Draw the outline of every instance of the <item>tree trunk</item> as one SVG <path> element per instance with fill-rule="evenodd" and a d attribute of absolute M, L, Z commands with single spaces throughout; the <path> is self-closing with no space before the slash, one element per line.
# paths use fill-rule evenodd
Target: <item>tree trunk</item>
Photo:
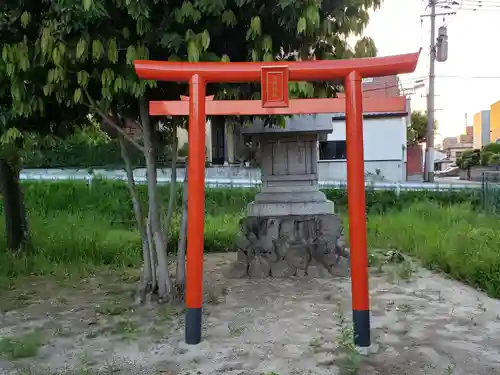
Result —
<path fill-rule="evenodd" d="M 186 257 L 186 245 L 188 217 L 187 215 L 188 203 L 188 168 L 187 163 L 185 169 L 185 174 L 183 186 L 183 204 L 182 219 L 180 227 L 177 254 L 176 279 L 177 286 L 180 290 L 184 290 L 185 283 L 186 279 L 186 269 L 185 265 Z"/>
<path fill-rule="evenodd" d="M 149 116 L 147 102 L 143 96 L 139 102 L 141 121 L 143 126 L 144 150 L 146 160 L 148 192 L 149 214 L 149 219 L 151 223 L 151 230 L 158 263 L 157 271 L 158 291 L 158 296 L 160 300 L 169 301 L 172 297 L 173 288 L 169 273 L 165 239 L 165 235 L 161 224 L 161 220 L 159 212 L 160 202 L 157 187 L 157 173 L 155 152 L 153 142 L 153 128 Z"/>
<path fill-rule="evenodd" d="M 171 230 L 170 229 L 175 207 L 176 196 L 177 178 L 177 169 L 178 149 L 178 145 L 177 134 L 175 130 L 173 134 L 172 150 L 171 173 L 171 180 L 169 192 L 169 200 L 166 218 L 165 221 L 165 242 L 168 246 Z M 174 127 L 176 126 L 176 122 L 174 122 Z"/>
<path fill-rule="evenodd" d="M 150 247 L 153 243 L 150 243 L 139 197 L 136 188 L 134 179 L 132 166 L 123 135 L 118 137 L 121 149 L 121 155 L 124 162 L 126 174 L 127 174 L 127 184 L 131 197 L 135 216 L 141 239 L 143 255 L 143 262 L 144 262 L 141 285 L 141 300 L 144 301 L 146 294 L 150 293 L 153 289 L 154 281 L 154 264 L 151 257 Z"/>
<path fill-rule="evenodd" d="M 23 200 L 22 188 L 20 182 L 19 170 L 5 159 L 0 159 L 0 183 L 3 196 L 5 221 L 7 242 L 7 248 L 14 251 L 24 250 L 29 248 L 29 238 L 27 220 L 27 216 Z"/>
<path fill-rule="evenodd" d="M 149 211 L 148 216 L 146 229 L 147 231 L 147 235 L 149 246 L 149 255 L 151 262 L 152 277 L 153 279 L 152 287 L 152 291 L 156 292 L 158 289 L 157 267 L 158 263 L 154 243 L 151 227 L 151 214 Z"/>

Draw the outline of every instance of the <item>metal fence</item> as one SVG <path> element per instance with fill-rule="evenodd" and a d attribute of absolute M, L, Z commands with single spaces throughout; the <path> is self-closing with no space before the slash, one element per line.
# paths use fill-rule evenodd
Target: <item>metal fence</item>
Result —
<path fill-rule="evenodd" d="M 87 170 L 69 169 L 51 169 L 35 170 L 23 170 L 20 176 L 21 180 L 28 181 L 38 180 L 39 181 L 51 181 L 58 180 L 62 181 L 73 180 L 87 181 L 90 187 L 95 179 L 100 179 L 126 181 L 126 175 L 124 171 L 116 170 L 95 170 L 91 172 Z M 479 182 L 474 183 L 450 179 L 442 179 L 434 183 L 414 182 L 367 181 L 366 186 L 375 190 L 392 190 L 396 192 L 405 191 L 444 191 L 470 189 L 484 189 L 483 184 Z M 238 178 L 217 177 L 205 178 L 205 183 L 207 187 L 227 188 L 242 188 L 259 187 L 262 182 L 258 179 L 254 179 L 242 177 Z M 319 181 L 320 188 L 332 188 L 345 189 L 347 185 L 345 181 Z M 171 182 L 171 178 L 169 173 L 165 174 L 160 169 L 158 172 L 158 184 L 167 184 Z M 138 173 L 133 176 L 137 184 L 146 183 L 146 176 L 142 173 Z M 184 178 L 183 173 L 179 173 L 177 177 L 177 182 L 181 183 Z"/>
<path fill-rule="evenodd" d="M 481 207 L 484 212 L 490 214 L 500 214 L 500 172 L 489 171 L 491 172 L 483 172 L 481 178 Z"/>

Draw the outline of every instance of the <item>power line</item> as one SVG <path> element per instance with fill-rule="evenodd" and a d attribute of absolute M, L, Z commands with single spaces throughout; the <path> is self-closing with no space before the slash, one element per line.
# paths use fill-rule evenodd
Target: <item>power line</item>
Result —
<path fill-rule="evenodd" d="M 464 12 L 462 11 L 471 12 L 495 12 L 500 11 L 500 1 L 488 0 L 437 0 L 436 3 L 436 7 L 451 11 L 448 13 L 441 13 L 437 15 L 447 16 L 454 15 L 459 12 Z"/>
<path fill-rule="evenodd" d="M 442 9 L 450 10 L 463 11 L 500 11 L 500 2 L 491 0 L 487 1 L 479 0 L 450 0 L 446 1 L 440 1 L 436 2 L 436 6 Z"/>
<path fill-rule="evenodd" d="M 436 2 L 436 6 L 443 8 L 447 8 L 446 7 L 450 8 L 458 6 L 464 6 L 464 5 L 476 7 L 496 7 L 500 6 L 500 1 L 495 1 L 489 0 L 491 1 L 475 0 L 441 0 Z"/>
<path fill-rule="evenodd" d="M 463 0 L 459 1 L 455 1 L 451 2 L 454 3 L 458 2 L 462 4 L 471 4 L 481 6 L 498 6 L 500 5 L 500 1 L 488 0 Z"/>
<path fill-rule="evenodd" d="M 435 75 L 435 79 L 458 79 L 473 80 L 478 79 L 476 80 L 487 79 L 500 79 L 500 76 L 470 76 L 448 75 Z M 420 77 L 412 78 L 405 79 L 400 81 L 400 83 L 408 85 L 412 83 L 421 83 L 418 81 L 423 81 L 428 79 L 428 76 L 424 76 Z M 399 84 L 392 84 L 386 86 L 368 89 L 363 89 L 363 92 L 383 91 L 391 88 L 399 87 Z M 413 87 L 404 87 L 405 90 L 413 89 Z"/>
<path fill-rule="evenodd" d="M 436 77 L 445 78 L 467 79 L 500 79 L 500 76 L 466 76 L 448 75 L 440 75 Z"/>

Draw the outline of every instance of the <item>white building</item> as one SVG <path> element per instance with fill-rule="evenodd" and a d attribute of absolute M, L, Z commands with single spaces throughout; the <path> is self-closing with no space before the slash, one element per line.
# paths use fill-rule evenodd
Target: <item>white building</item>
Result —
<path fill-rule="evenodd" d="M 406 150 L 407 122 L 406 112 L 395 112 L 391 113 L 365 113 L 363 126 L 364 142 L 365 175 L 368 180 L 406 181 L 406 172 L 407 154 Z M 332 133 L 326 135 L 326 138 L 318 143 L 318 176 L 320 181 L 343 181 L 347 180 L 346 137 L 345 115 L 341 113 L 314 115 L 314 121 L 327 121 L 332 123 Z M 238 175 L 261 175 L 259 171 L 243 171 L 240 164 L 227 162 L 223 165 L 214 163 L 219 177 L 232 178 L 234 173 Z M 233 145 L 240 143 L 233 132 L 226 132 L 224 138 L 223 149 L 221 153 L 233 158 L 239 151 Z M 207 121 L 207 160 L 212 161 L 213 156 L 214 142 L 213 125 Z M 187 134 L 183 131 L 179 131 L 180 144 L 187 142 Z M 211 172 L 207 168 L 207 177 Z"/>
<path fill-rule="evenodd" d="M 368 180 L 371 176 L 375 179 L 382 178 L 389 181 L 406 181 L 406 155 L 407 121 L 406 113 L 365 113 L 363 129 L 364 143 L 365 174 Z M 332 119 L 333 132 L 327 135 L 327 140 L 319 143 L 319 152 L 318 173 L 320 181 L 333 180 L 347 180 L 346 141 L 345 114 L 333 114 Z"/>

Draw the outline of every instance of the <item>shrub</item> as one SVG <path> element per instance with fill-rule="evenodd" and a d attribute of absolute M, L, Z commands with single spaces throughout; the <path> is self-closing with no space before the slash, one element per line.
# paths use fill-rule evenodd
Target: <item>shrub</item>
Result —
<path fill-rule="evenodd" d="M 23 156 L 23 168 L 80 168 L 82 169 L 94 167 L 103 168 L 122 168 L 124 163 L 122 162 L 120 145 L 117 140 L 113 140 L 96 144 L 85 142 L 77 138 L 66 140 L 54 138 L 40 143 L 37 147 L 27 150 Z M 144 156 L 142 152 L 134 147 L 130 146 L 129 151 L 131 162 L 134 167 L 140 167 L 145 166 Z M 157 162 L 159 166 L 168 165 L 171 156 L 160 153 L 157 158 Z"/>
<path fill-rule="evenodd" d="M 496 143 L 491 143 L 486 145 L 482 148 L 483 153 L 484 152 L 490 152 L 493 154 L 500 154 L 500 144 Z"/>

